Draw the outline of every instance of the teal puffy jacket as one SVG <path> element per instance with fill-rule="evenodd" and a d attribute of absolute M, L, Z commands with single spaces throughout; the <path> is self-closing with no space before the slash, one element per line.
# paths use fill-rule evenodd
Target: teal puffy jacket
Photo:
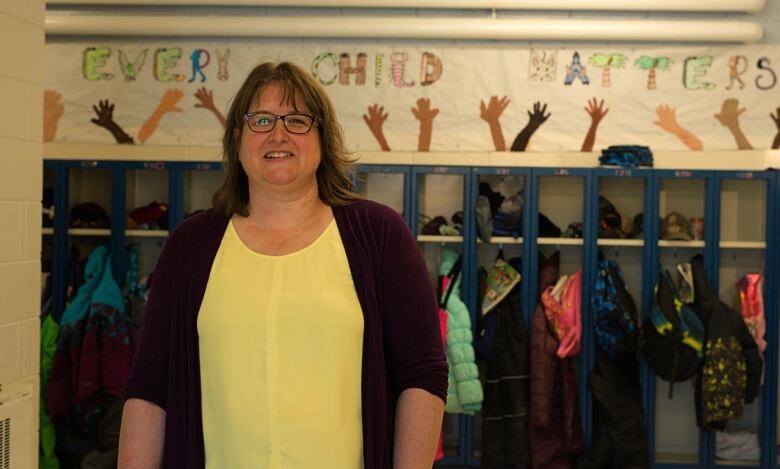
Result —
<path fill-rule="evenodd" d="M 449 366 L 449 381 L 448 394 L 445 411 L 449 413 L 462 413 L 471 414 L 480 410 L 483 399 L 483 392 L 476 364 L 470 315 L 465 303 L 460 299 L 460 285 L 462 276 L 458 276 L 445 306 L 448 316 L 447 323 L 446 354 Z M 441 263 L 439 271 L 442 276 L 447 275 L 459 257 L 460 253 L 444 247 L 441 252 Z"/>

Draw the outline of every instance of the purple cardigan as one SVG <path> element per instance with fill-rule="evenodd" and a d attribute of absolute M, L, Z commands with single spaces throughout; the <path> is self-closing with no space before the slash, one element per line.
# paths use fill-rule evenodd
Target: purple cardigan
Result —
<path fill-rule="evenodd" d="M 413 236 L 401 219 L 392 209 L 371 201 L 360 201 L 332 209 L 344 246 L 358 297 L 364 316 L 364 333 L 362 367 L 362 391 L 363 451 L 365 469 L 392 468 L 395 409 L 397 398 L 407 388 L 420 388 L 446 400 L 448 371 L 440 335 L 437 302 L 419 249 Z M 211 267 L 229 220 L 209 210 L 186 220 L 172 233 L 161 254 L 156 267 L 133 369 L 124 389 L 123 399 L 139 398 L 156 404 L 166 411 L 165 441 L 162 467 L 199 469 L 205 466 L 201 405 L 197 317 L 209 278 Z"/>

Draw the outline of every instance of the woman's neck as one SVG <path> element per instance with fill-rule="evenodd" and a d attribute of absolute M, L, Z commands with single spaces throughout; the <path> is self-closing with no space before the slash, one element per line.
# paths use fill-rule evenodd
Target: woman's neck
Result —
<path fill-rule="evenodd" d="M 289 229 L 307 225 L 324 216 L 328 206 L 319 199 L 317 187 L 310 191 L 294 193 L 269 193 L 265 191 L 261 194 L 255 193 L 250 189 L 247 221 L 256 226 L 274 229 Z"/>

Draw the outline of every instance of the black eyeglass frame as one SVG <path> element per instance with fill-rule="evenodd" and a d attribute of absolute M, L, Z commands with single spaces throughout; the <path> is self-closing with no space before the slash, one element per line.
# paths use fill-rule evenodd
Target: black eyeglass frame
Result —
<path fill-rule="evenodd" d="M 257 133 L 267 133 L 273 131 L 278 121 L 281 120 L 286 130 L 292 134 L 301 135 L 308 134 L 311 130 L 315 123 L 319 123 L 321 120 L 319 117 L 312 115 L 299 112 L 296 112 L 283 115 L 279 115 L 268 112 L 251 112 L 244 114 L 244 120 L 251 132 Z M 302 116 L 311 119 L 311 123 L 305 132 L 299 132 L 292 130 L 288 127 L 287 118 L 291 116 Z M 269 130 L 255 130 L 249 123 L 248 121 L 252 116 L 263 115 L 273 116 L 273 122 Z"/>

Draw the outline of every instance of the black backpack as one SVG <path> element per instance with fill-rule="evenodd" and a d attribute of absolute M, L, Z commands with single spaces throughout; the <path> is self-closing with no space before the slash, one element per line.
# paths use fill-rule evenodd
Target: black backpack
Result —
<path fill-rule="evenodd" d="M 691 308 L 680 300 L 668 271 L 661 271 L 655 291 L 655 306 L 643 323 L 643 355 L 650 369 L 663 380 L 669 381 L 669 398 L 673 398 L 673 383 L 688 380 L 699 372 L 703 361 L 704 326 L 701 320 Z"/>

